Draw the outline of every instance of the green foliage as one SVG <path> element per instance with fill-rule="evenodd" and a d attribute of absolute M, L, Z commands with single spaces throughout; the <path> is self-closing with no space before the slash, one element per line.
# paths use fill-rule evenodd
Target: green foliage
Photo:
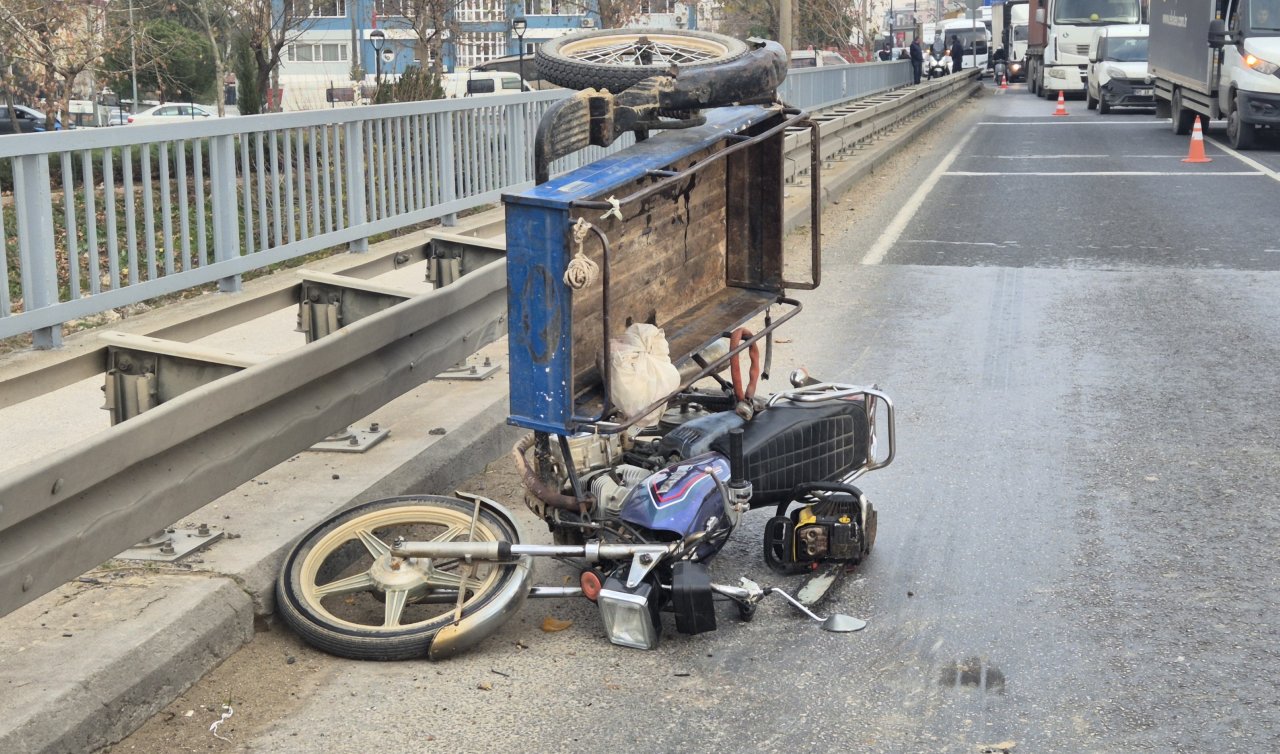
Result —
<path fill-rule="evenodd" d="M 233 39 L 230 66 L 237 80 L 237 107 L 241 115 L 258 114 L 264 112 L 264 93 L 259 90 L 257 83 L 257 69 L 247 35 L 239 34 Z"/>
<path fill-rule="evenodd" d="M 423 68 L 418 65 L 409 65 L 396 83 L 390 84 L 383 82 L 383 91 L 377 101 L 398 102 L 414 102 L 422 100 L 440 100 L 444 95 L 444 89 L 440 84 L 440 79 L 431 68 Z"/>
<path fill-rule="evenodd" d="M 201 32 L 169 18 L 153 18 L 138 23 L 136 36 L 139 91 L 158 92 L 165 101 L 191 101 L 210 98 L 216 78 L 213 51 L 207 37 Z M 130 45 L 114 45 L 104 57 L 104 72 L 115 91 L 130 91 Z"/>

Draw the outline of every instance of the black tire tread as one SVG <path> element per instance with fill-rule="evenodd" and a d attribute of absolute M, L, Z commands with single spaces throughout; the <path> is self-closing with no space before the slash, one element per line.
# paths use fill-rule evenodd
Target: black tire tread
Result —
<path fill-rule="evenodd" d="M 745 42 L 727 36 L 698 31 L 657 29 L 627 29 L 623 30 L 602 30 L 566 35 L 538 46 L 534 59 L 536 68 L 542 80 L 571 89 L 604 89 L 616 94 L 650 77 L 667 73 L 669 67 L 660 65 L 644 66 L 604 65 L 582 62 L 561 55 L 557 52 L 563 44 L 590 37 L 619 36 L 624 33 L 639 36 L 648 33 L 672 36 L 686 36 L 713 39 L 725 45 L 730 51 L 728 55 L 700 63 L 682 66 L 684 70 L 728 63 L 750 52 Z"/>

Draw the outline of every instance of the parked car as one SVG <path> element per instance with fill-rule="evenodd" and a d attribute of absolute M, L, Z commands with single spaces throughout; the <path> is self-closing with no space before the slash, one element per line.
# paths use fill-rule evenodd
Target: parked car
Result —
<path fill-rule="evenodd" d="M 139 112 L 127 117 L 127 124 L 146 124 L 169 123 L 198 120 L 213 117 L 213 113 L 200 106 L 192 104 L 165 103 Z"/>
<path fill-rule="evenodd" d="M 28 107 L 17 105 L 15 109 L 18 117 L 18 124 L 20 133 L 46 132 L 46 114 Z M 0 105 L 0 135 L 13 134 L 14 129 L 7 106 Z M 54 119 L 54 130 L 61 130 L 62 125 L 60 120 Z"/>

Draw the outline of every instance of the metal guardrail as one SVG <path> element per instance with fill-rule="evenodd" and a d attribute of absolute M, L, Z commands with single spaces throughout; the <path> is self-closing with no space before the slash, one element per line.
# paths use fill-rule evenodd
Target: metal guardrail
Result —
<path fill-rule="evenodd" d="M 0 616 L 103 562 L 231 489 L 450 367 L 506 333 L 506 262 L 499 259 L 441 289 L 415 297 L 345 327 L 341 335 L 323 338 L 285 356 L 273 358 L 194 389 L 39 462 L 8 473 L 0 486 Z"/>
<path fill-rule="evenodd" d="M 812 111 L 821 110 L 839 103 L 912 84 L 912 74 L 909 61 L 889 61 L 807 69 L 791 69 L 779 90 L 779 98 L 791 105 Z"/>
<path fill-rule="evenodd" d="M 505 263 L 495 261 L 437 290 L 408 300 L 342 328 L 341 332 L 196 388 L 50 456 L 13 471 L 0 480 L 0 616 L 93 567 L 261 472 L 439 373 L 503 334 L 506 304 Z M 895 99 L 901 112 L 914 112 L 910 105 L 915 96 L 930 97 L 943 86 L 918 88 Z M 846 115 L 846 128 L 859 118 L 891 117 L 891 109 L 876 106 L 862 116 Z M 406 115 L 378 108 L 381 122 Z M 108 140 L 120 137 L 113 131 L 92 132 L 92 136 Z M 316 122 L 291 128 L 321 128 L 320 116 L 305 113 Z M 228 138 L 215 130 L 211 137 L 197 131 L 190 138 Z M 0 139 L 0 147 L 12 155 L 16 148 Z M 88 355 L 76 359 L 77 374 Z"/>
<path fill-rule="evenodd" d="M 902 88 L 865 97 L 814 113 L 811 118 L 819 124 L 820 141 L 819 154 L 823 161 L 838 160 L 861 144 L 920 112 L 934 107 L 960 90 L 979 86 L 979 70 L 967 69 L 959 74 L 924 82 L 910 89 Z M 784 182 L 795 182 L 808 171 L 810 142 L 813 136 L 809 129 L 797 129 L 788 133 L 784 143 L 786 158 L 783 173 Z"/>
<path fill-rule="evenodd" d="M 63 322 L 214 282 L 224 291 L 238 290 L 240 274 L 342 244 L 361 252 L 372 237 L 497 201 L 501 194 L 532 181 L 532 138 L 541 114 L 568 91 L 550 90 L 499 96 L 251 116 L 184 123 L 80 130 L 0 137 L 0 338 L 32 332 L 36 347 L 58 346 Z M 786 102 L 809 110 L 909 83 L 909 64 L 890 62 L 791 71 L 779 94 Z M 557 173 L 593 161 L 609 150 L 591 148 L 555 163 Z M 630 144 L 628 135 L 611 149 Z"/>

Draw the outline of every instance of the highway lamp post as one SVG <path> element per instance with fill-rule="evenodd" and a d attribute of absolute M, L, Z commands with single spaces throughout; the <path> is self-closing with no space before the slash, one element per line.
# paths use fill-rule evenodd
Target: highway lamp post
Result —
<path fill-rule="evenodd" d="M 136 48 L 134 24 L 134 8 L 132 0 L 129 1 L 128 8 L 128 14 L 130 41 L 131 75 L 132 85 L 132 99 L 130 111 L 135 115 L 138 111 L 138 94 Z"/>
<path fill-rule="evenodd" d="M 526 90 L 524 71 L 524 64 L 525 48 L 523 40 L 528 25 L 525 17 L 521 16 L 513 19 L 511 23 L 512 30 L 518 39 L 519 49 L 519 73 L 522 91 Z"/>
<path fill-rule="evenodd" d="M 375 52 L 375 87 L 374 102 L 376 103 L 380 101 L 382 77 L 382 52 L 385 42 L 385 33 L 379 29 L 374 29 L 369 36 L 370 42 Z"/>

